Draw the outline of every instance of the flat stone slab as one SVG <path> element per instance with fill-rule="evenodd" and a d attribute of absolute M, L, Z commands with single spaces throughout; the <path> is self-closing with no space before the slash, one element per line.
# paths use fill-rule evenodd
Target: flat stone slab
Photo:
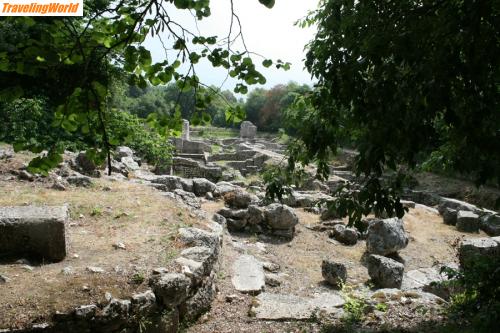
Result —
<path fill-rule="evenodd" d="M 446 280 L 445 276 L 441 274 L 438 269 L 432 267 L 428 268 L 423 268 L 409 271 L 404 274 L 401 290 L 420 289 L 430 285 L 434 282 L 441 282 Z"/>
<path fill-rule="evenodd" d="M 260 293 L 264 289 L 265 283 L 265 277 L 263 268 L 262 264 L 254 257 L 250 255 L 242 255 L 234 262 L 233 266 L 232 283 L 236 290 L 245 293 Z"/>
<path fill-rule="evenodd" d="M 312 298 L 285 294 L 281 294 L 263 293 L 257 297 L 257 305 L 253 306 L 252 311 L 258 319 L 267 320 L 308 320 L 320 313 L 329 315 L 334 314 L 339 314 L 343 311 L 341 308 L 345 302 L 341 296 L 337 293 L 324 293 L 317 295 Z"/>
<path fill-rule="evenodd" d="M 15 258 L 20 258 L 25 256 L 52 262 L 64 260 L 66 253 L 66 247 L 65 226 L 68 219 L 68 206 L 19 206 L 17 207 L 0 207 L 0 257 Z"/>

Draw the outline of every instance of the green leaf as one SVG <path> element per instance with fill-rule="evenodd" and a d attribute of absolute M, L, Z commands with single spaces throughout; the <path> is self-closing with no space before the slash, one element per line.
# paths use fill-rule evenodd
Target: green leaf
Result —
<path fill-rule="evenodd" d="M 275 4 L 275 0 L 259 0 L 260 3 L 269 8 L 273 8 Z"/>
<path fill-rule="evenodd" d="M 269 59 L 267 59 L 263 61 L 262 65 L 267 68 L 271 66 L 273 63 L 273 61 Z"/>

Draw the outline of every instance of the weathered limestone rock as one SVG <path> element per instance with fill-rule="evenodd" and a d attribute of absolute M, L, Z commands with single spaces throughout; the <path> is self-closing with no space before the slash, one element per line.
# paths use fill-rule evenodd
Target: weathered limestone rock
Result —
<path fill-rule="evenodd" d="M 422 290 L 436 295 L 444 299 L 449 299 L 451 290 L 451 288 L 447 285 L 443 283 L 448 280 L 445 274 L 441 274 L 439 270 L 433 267 L 427 268 L 422 268 L 410 271 L 404 274 L 401 290 Z"/>
<path fill-rule="evenodd" d="M 265 286 L 265 277 L 262 264 L 258 261 L 253 256 L 249 255 L 242 255 L 234 262 L 233 266 L 232 283 L 236 290 L 245 293 L 259 294 L 264 288 Z"/>
<path fill-rule="evenodd" d="M 329 236 L 334 238 L 338 241 L 346 245 L 354 245 L 357 243 L 358 239 L 358 233 L 356 229 L 352 228 L 347 228 L 345 225 L 341 224 L 338 224 L 334 225 L 332 230 Z"/>
<path fill-rule="evenodd" d="M 26 170 L 21 170 L 19 173 L 18 177 L 22 180 L 33 181 L 35 180 L 35 176 L 31 174 L 31 173 Z"/>
<path fill-rule="evenodd" d="M 196 228 L 180 228 L 178 232 L 179 238 L 183 243 L 189 246 L 205 246 L 215 253 L 218 253 L 221 245 L 221 238 L 218 234 L 210 232 Z"/>
<path fill-rule="evenodd" d="M 216 197 L 223 196 L 238 189 L 240 189 L 240 187 L 230 183 L 229 182 L 221 181 L 216 184 L 216 188 L 214 192 L 214 196 Z"/>
<path fill-rule="evenodd" d="M 81 319 L 88 319 L 94 316 L 99 308 L 96 305 L 92 304 L 90 305 L 85 305 L 75 308 L 74 313 L 76 318 Z"/>
<path fill-rule="evenodd" d="M 367 238 L 366 243 L 368 252 L 373 254 L 386 255 L 396 252 L 406 247 L 409 241 L 403 226 L 403 220 L 396 218 L 388 218 L 390 219 L 376 220 L 370 223 L 367 232 Z"/>
<path fill-rule="evenodd" d="M 143 314 L 148 312 L 155 307 L 156 303 L 156 296 L 152 290 L 148 290 L 144 292 L 132 295 L 131 300 L 131 311 L 135 314 Z"/>
<path fill-rule="evenodd" d="M 252 123 L 249 121 L 245 121 L 241 123 L 240 132 L 240 137 L 243 138 L 250 139 L 254 139 L 256 135 L 257 131 L 257 127 Z"/>
<path fill-rule="evenodd" d="M 22 206 L 20 207 L 0 207 L 0 255 L 5 256 L 21 257 L 28 256 L 49 261 L 60 261 L 64 259 L 66 255 L 66 245 L 65 228 L 68 217 L 68 208 L 65 206 L 52 207 L 44 206 Z"/>
<path fill-rule="evenodd" d="M 494 214 L 486 214 L 480 218 L 480 225 L 481 229 L 489 235 L 492 236 L 500 236 L 500 215 Z"/>
<path fill-rule="evenodd" d="M 132 149 L 126 146 L 120 146 L 115 149 L 116 154 L 116 156 L 119 160 L 120 159 L 124 157 L 133 157 L 134 155 L 134 153 Z"/>
<path fill-rule="evenodd" d="M 421 289 L 428 286 L 433 283 L 437 282 L 441 282 L 445 280 L 444 275 L 441 275 L 437 268 L 432 267 L 427 268 L 422 268 L 414 270 L 409 271 L 406 273 L 404 275 L 402 286 L 402 290 L 411 289 Z"/>
<path fill-rule="evenodd" d="M 479 262 L 486 260 L 496 259 L 497 261 L 500 256 L 500 244 L 493 238 L 477 238 L 475 239 L 465 239 L 459 244 L 458 255 L 461 267 L 464 269 L 468 269 L 472 267 Z"/>
<path fill-rule="evenodd" d="M 292 207 L 313 207 L 321 201 L 330 201 L 334 199 L 330 196 L 320 192 L 300 192 L 294 191 L 285 199 L 284 203 Z"/>
<path fill-rule="evenodd" d="M 443 222 L 448 225 L 456 225 L 457 219 L 457 211 L 451 208 L 444 208 L 441 210 L 441 214 L 443 218 Z"/>
<path fill-rule="evenodd" d="M 215 213 L 212 218 L 212 220 L 220 224 L 221 225 L 225 225 L 226 223 L 226 218 L 223 216 L 217 213 Z"/>
<path fill-rule="evenodd" d="M 201 208 L 201 204 L 200 199 L 196 197 L 193 193 L 185 191 L 181 189 L 177 189 L 173 191 L 174 196 L 176 199 L 181 201 L 186 204 L 186 205 L 196 209 L 200 209 Z M 166 192 L 165 195 L 169 193 L 171 192 Z"/>
<path fill-rule="evenodd" d="M 479 223 L 480 225 L 479 217 L 478 215 L 470 211 L 459 210 L 457 214 L 457 219 L 456 224 L 457 230 L 464 232 L 479 232 Z"/>
<path fill-rule="evenodd" d="M 208 192 L 212 192 L 216 189 L 216 185 L 208 180 L 204 178 L 197 178 L 193 179 L 193 191 L 195 195 L 200 197 L 205 196 Z"/>
<path fill-rule="evenodd" d="M 460 210 L 467 211 L 476 212 L 480 211 L 480 209 L 474 205 L 470 204 L 466 202 L 455 199 L 442 197 L 444 198 L 441 198 L 438 210 L 441 215 L 445 209 L 446 208 L 450 208 L 458 211 Z"/>
<path fill-rule="evenodd" d="M 225 194 L 224 196 L 224 200 L 226 204 L 230 207 L 242 209 L 247 208 L 253 201 L 257 201 L 257 197 L 241 189 L 237 189 L 237 190 Z"/>
<path fill-rule="evenodd" d="M 229 231 L 234 232 L 243 231 L 247 224 L 247 220 L 245 219 L 237 219 L 229 218 L 225 221 L 227 221 L 227 227 Z"/>
<path fill-rule="evenodd" d="M 177 176 L 165 175 L 164 176 L 160 176 L 155 178 L 151 180 L 152 183 L 165 185 L 164 191 L 172 191 L 176 189 L 180 189 L 184 190 L 181 180 L 181 178 Z"/>
<path fill-rule="evenodd" d="M 191 284 L 191 280 L 183 274 L 177 273 L 170 273 L 166 274 L 161 274 L 157 276 L 153 276 L 150 282 L 150 285 L 161 304 L 168 306 L 175 306 L 183 302 L 188 296 L 188 291 Z"/>
<path fill-rule="evenodd" d="M 341 286 L 347 279 L 347 271 L 345 265 L 340 263 L 336 263 L 332 261 L 327 260 L 323 260 L 321 268 L 322 270 L 322 275 L 325 280 L 330 284 L 337 287 Z"/>
<path fill-rule="evenodd" d="M 392 259 L 385 257 L 377 255 L 370 255 L 368 259 L 368 271 L 369 275 L 374 283 L 379 287 L 384 288 L 400 288 L 403 280 L 404 265 Z"/>
<path fill-rule="evenodd" d="M 217 292 L 216 287 L 214 280 L 214 276 L 210 276 L 196 292 L 194 295 L 187 300 L 185 305 L 186 311 L 183 315 L 183 320 L 187 322 L 193 322 L 202 314 L 210 309 L 212 302 L 215 298 Z"/>
<path fill-rule="evenodd" d="M 89 187 L 93 185 L 93 182 L 91 178 L 90 177 L 79 174 L 74 174 L 74 175 L 67 177 L 66 180 L 69 184 L 79 187 Z"/>
<path fill-rule="evenodd" d="M 264 211 L 261 207 L 254 205 L 250 205 L 249 207 L 248 205 L 247 216 L 247 223 L 250 225 L 259 225 L 263 222 L 265 218 L 264 215 Z"/>
<path fill-rule="evenodd" d="M 77 170 L 87 175 L 88 175 L 92 176 L 96 174 L 98 166 L 87 156 L 86 152 L 80 152 L 76 157 L 74 161 L 75 166 Z"/>
<path fill-rule="evenodd" d="M 314 317 L 319 312 L 330 315 L 335 315 L 340 316 L 342 312 L 341 308 L 345 302 L 339 294 L 331 292 L 318 295 L 312 298 L 302 297 L 293 295 L 281 294 L 263 293 L 257 297 L 257 303 L 252 307 L 251 311 L 257 319 L 266 320 L 308 320 Z"/>
<path fill-rule="evenodd" d="M 280 230 L 289 230 L 294 228 L 298 223 L 298 218 L 296 214 L 292 208 L 288 206 L 277 203 L 266 206 L 264 211 L 265 221 L 269 226 L 270 228 Z"/>
<path fill-rule="evenodd" d="M 121 158 L 121 162 L 128 170 L 133 171 L 137 170 L 140 168 L 138 163 L 135 161 L 133 157 L 126 156 Z"/>

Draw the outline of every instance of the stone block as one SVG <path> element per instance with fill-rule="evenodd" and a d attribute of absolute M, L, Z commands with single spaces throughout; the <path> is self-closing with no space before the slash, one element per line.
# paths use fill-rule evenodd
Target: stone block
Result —
<path fill-rule="evenodd" d="M 0 256 L 4 257 L 13 258 L 29 257 L 46 261 L 55 262 L 63 260 L 66 255 L 66 245 L 65 228 L 68 217 L 68 210 L 67 206 L 48 207 L 49 206 L 21 206 L 17 207 L 0 207 Z"/>
<path fill-rule="evenodd" d="M 240 134 L 241 138 L 254 139 L 256 135 L 257 131 L 257 127 L 252 123 L 248 121 L 245 121 L 241 123 Z"/>
<path fill-rule="evenodd" d="M 470 211 L 461 210 L 457 212 L 457 217 L 456 224 L 457 230 L 464 232 L 479 232 L 479 228 L 480 224 L 479 217 L 478 215 Z"/>

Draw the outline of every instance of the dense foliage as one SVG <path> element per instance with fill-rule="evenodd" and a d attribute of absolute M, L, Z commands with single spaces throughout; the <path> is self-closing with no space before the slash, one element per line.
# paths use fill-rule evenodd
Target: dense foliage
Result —
<path fill-rule="evenodd" d="M 177 110 L 176 106 L 178 106 L 182 119 L 190 119 L 196 121 L 197 110 L 196 105 L 196 98 L 194 90 L 183 92 L 176 84 L 172 83 L 165 86 L 149 86 L 145 88 L 124 85 L 118 88 L 119 94 L 113 99 L 113 106 L 142 118 L 146 118 L 150 115 L 154 113 L 165 116 L 172 116 Z M 242 102 L 237 100 L 234 94 L 228 90 L 222 91 L 215 87 L 211 87 L 205 88 L 203 87 L 199 89 L 211 97 L 210 103 L 205 106 L 204 113 L 204 118 L 199 119 L 204 124 L 209 123 L 215 126 L 223 127 L 234 124 L 226 122 L 226 118 L 225 114 L 228 108 L 235 108 L 241 105 Z"/>
<path fill-rule="evenodd" d="M 381 183 L 380 178 L 388 169 L 398 173 L 400 166 L 413 167 L 430 155 L 434 162 L 474 176 L 479 185 L 487 180 L 500 181 L 500 151 L 499 128 L 500 92 L 499 88 L 500 68 L 499 18 L 500 6 L 499 1 L 364 1 L 322 0 L 319 8 L 299 23 L 304 26 L 316 24 L 319 31 L 307 47 L 306 67 L 318 82 L 313 92 L 296 103 L 288 118 L 298 126 L 299 146 L 291 148 L 290 164 L 318 161 L 319 177 L 326 177 L 329 172 L 327 160 L 331 152 L 335 153 L 343 141 L 348 140 L 359 153 L 354 165 L 357 174 L 366 177 L 365 187 L 355 191 L 336 209 L 349 216 L 352 223 L 359 221 L 362 212 L 370 212 L 376 208 L 389 215 L 401 216 L 404 212 L 398 200 L 398 182 Z"/>
<path fill-rule="evenodd" d="M 234 93 L 247 93 L 249 85 L 266 83 L 265 78 L 256 68 L 250 52 L 245 48 L 236 51 L 231 47 L 241 36 L 241 29 L 237 32 L 238 16 L 233 12 L 229 32 L 225 37 L 209 36 L 191 32 L 173 20 L 170 14 L 174 11 L 191 11 L 198 21 L 210 15 L 210 2 L 206 0 L 137 0 L 114 2 L 103 0 L 85 1 L 85 17 L 34 18 L 30 17 L 5 17 L 0 20 L 0 100 L 7 103 L 22 97 L 47 96 L 55 124 L 71 134 L 81 135 L 101 145 L 96 148 L 108 155 L 108 162 L 113 143 L 107 130 L 107 120 L 114 109 L 108 104 L 113 80 L 124 71 L 128 83 L 144 89 L 149 85 L 157 86 L 174 82 L 183 93 L 193 90 L 196 99 L 193 119 L 207 121 L 211 118 L 204 112 L 214 97 L 203 86 L 196 74 L 196 64 L 203 60 L 215 67 L 222 67 L 238 81 L 234 89 Z M 164 61 L 153 63 L 150 51 L 144 47 L 143 43 L 148 35 L 160 39 L 166 49 L 173 50 Z M 60 160 L 61 147 L 51 146 L 48 154 L 29 166 L 32 171 L 43 172 Z M 157 129 L 173 124 L 170 117 L 180 107 L 176 102 L 173 107 L 175 111 L 164 115 L 160 114 L 150 117 Z M 228 120 L 239 120 L 243 111 L 238 107 L 230 107 L 224 117 Z M 278 68 L 287 69 L 290 65 L 279 60 L 274 64 Z M 266 6 L 272 7 L 275 0 L 258 0 Z M 273 60 L 264 59 L 261 64 L 266 67 L 273 65 Z M 26 142 L 23 148 L 39 151 L 38 147 L 34 147 Z M 161 132 L 166 133 L 169 129 L 163 128 Z"/>
<path fill-rule="evenodd" d="M 286 127 L 283 117 L 283 112 L 290 107 L 297 97 L 302 96 L 310 91 L 310 87 L 306 85 L 299 85 L 293 82 L 291 82 L 286 85 L 277 85 L 268 90 L 262 88 L 258 88 L 249 93 L 243 109 L 244 108 L 248 120 L 254 123 L 259 129 L 264 131 L 275 132 L 282 128 Z M 289 129 L 291 132 L 293 129 Z"/>
<path fill-rule="evenodd" d="M 461 271 L 445 268 L 443 270 L 451 280 L 443 283 L 450 289 L 454 291 L 451 298 L 451 305 L 449 309 L 449 315 L 456 320 L 467 320 L 469 325 L 474 328 L 469 331 L 478 332 L 491 332 L 495 331 L 500 323 L 500 285 L 498 281 L 500 278 L 500 259 L 493 257 L 481 257 L 471 262 L 469 267 Z"/>

